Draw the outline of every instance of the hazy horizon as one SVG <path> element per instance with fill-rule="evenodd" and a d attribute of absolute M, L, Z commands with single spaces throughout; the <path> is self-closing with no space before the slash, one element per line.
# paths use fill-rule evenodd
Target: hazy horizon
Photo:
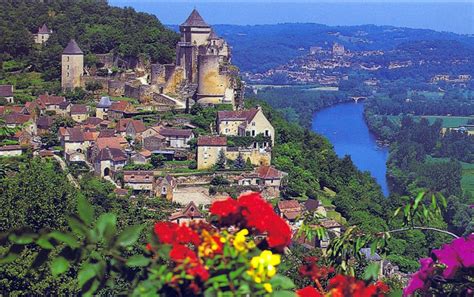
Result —
<path fill-rule="evenodd" d="M 462 34 L 474 34 L 474 2 L 407 2 L 403 1 L 393 2 L 376 2 L 372 1 L 364 2 L 338 2 L 330 3 L 317 1 L 303 2 L 274 2 L 269 0 L 256 2 L 238 1 L 213 2 L 204 0 L 192 2 L 180 1 L 175 2 L 142 0 L 129 1 L 123 0 L 109 0 L 110 5 L 123 7 L 128 5 L 139 11 L 155 14 L 163 23 L 173 25 L 182 23 L 187 17 L 193 8 L 197 8 L 205 20 L 210 24 L 249 25 L 277 24 L 282 23 L 315 23 L 333 26 L 373 25 L 384 25 L 452 32 Z"/>

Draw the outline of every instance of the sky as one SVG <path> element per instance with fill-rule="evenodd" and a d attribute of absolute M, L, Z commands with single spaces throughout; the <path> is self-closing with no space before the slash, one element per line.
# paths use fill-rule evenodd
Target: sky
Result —
<path fill-rule="evenodd" d="M 474 34 L 474 0 L 441 1 L 437 0 L 417 0 L 416 2 L 407 0 L 391 0 L 387 1 L 375 0 L 336 0 L 330 1 L 310 0 L 306 1 L 278 0 L 261 0 L 257 1 L 245 0 L 198 0 L 194 1 L 178 0 L 171 1 L 159 0 L 109 0 L 110 4 L 116 6 L 131 6 L 137 10 L 154 14 L 165 24 L 180 24 L 185 20 L 193 8 L 197 8 L 200 13 L 209 24 L 226 24 L 249 25 L 285 23 L 316 23 L 330 25 L 360 25 L 364 24 L 389 25 L 403 27 L 431 29 L 439 31 L 446 31 L 464 34 Z"/>

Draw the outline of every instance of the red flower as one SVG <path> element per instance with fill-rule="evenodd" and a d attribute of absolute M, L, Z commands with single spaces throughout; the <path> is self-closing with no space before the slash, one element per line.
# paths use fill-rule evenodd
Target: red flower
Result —
<path fill-rule="evenodd" d="M 154 227 L 154 231 L 156 235 L 161 243 L 169 244 L 173 244 L 176 231 L 178 227 L 178 225 L 174 223 L 168 222 L 157 222 Z"/>
<path fill-rule="evenodd" d="M 192 243 L 195 245 L 200 245 L 200 240 L 198 234 L 188 227 L 184 225 L 179 225 L 175 223 L 167 222 L 157 222 L 154 227 L 154 231 L 158 238 L 161 243 L 170 244 L 174 244 L 178 243 L 181 244 Z"/>
<path fill-rule="evenodd" d="M 220 217 L 225 217 L 232 216 L 236 214 L 238 214 L 239 206 L 238 201 L 230 197 L 225 200 L 221 201 L 217 201 L 212 204 L 210 208 L 210 213 L 214 215 L 216 215 Z"/>
<path fill-rule="evenodd" d="M 296 291 L 297 295 L 300 297 L 321 297 L 325 296 L 323 295 L 313 287 L 309 286 L 308 286 L 304 288 Z"/>
<path fill-rule="evenodd" d="M 146 248 L 146 250 L 150 251 L 154 250 L 153 249 L 150 243 L 147 243 Z"/>
<path fill-rule="evenodd" d="M 203 281 L 206 281 L 209 277 L 209 273 L 205 268 L 204 266 L 199 263 L 196 263 L 196 265 L 194 265 L 186 270 L 187 274 L 199 278 Z"/>
<path fill-rule="evenodd" d="M 169 255 L 172 260 L 179 263 L 184 261 L 184 260 L 188 259 L 193 262 L 193 261 L 197 261 L 197 257 L 194 251 L 191 250 L 187 247 L 183 245 L 177 244 L 175 244 L 171 250 Z"/>
<path fill-rule="evenodd" d="M 388 291 L 387 287 L 381 283 L 374 284 L 367 286 L 364 281 L 355 278 L 350 276 L 337 275 L 330 280 L 328 288 L 330 293 L 332 297 L 374 297 L 372 296 L 380 297 L 384 296 Z"/>
<path fill-rule="evenodd" d="M 300 266 L 299 271 L 300 275 L 304 277 L 308 277 L 313 280 L 318 280 L 327 278 L 328 274 L 333 272 L 334 270 L 332 267 L 320 266 L 317 265 L 317 260 L 319 260 L 315 257 L 308 257 L 303 260 L 303 265 Z"/>
<path fill-rule="evenodd" d="M 275 214 L 268 225 L 266 229 L 268 233 L 267 238 L 268 243 L 271 248 L 282 249 L 287 246 L 291 243 L 291 230 L 288 224 L 282 219 Z"/>

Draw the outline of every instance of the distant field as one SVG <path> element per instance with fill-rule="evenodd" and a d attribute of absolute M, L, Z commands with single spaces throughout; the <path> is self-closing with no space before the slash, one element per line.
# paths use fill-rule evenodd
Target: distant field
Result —
<path fill-rule="evenodd" d="M 327 87 L 317 87 L 304 89 L 307 91 L 339 91 L 339 88 L 337 87 L 331 87 L 325 86 Z"/>
<path fill-rule="evenodd" d="M 442 127 L 447 128 L 452 128 L 461 126 L 466 125 L 469 120 L 470 119 L 474 119 L 474 116 L 467 117 L 461 116 L 414 116 L 415 119 L 427 118 L 431 124 L 435 122 L 437 118 L 438 119 L 441 119 L 443 123 L 442 122 Z M 388 116 L 389 119 L 394 123 L 398 125 L 399 125 L 401 120 L 401 116 Z"/>
<path fill-rule="evenodd" d="M 474 164 L 469 163 L 461 162 L 462 167 L 462 171 L 461 186 L 464 192 L 470 192 L 473 196 L 474 194 Z M 448 162 L 450 158 L 433 158 L 429 156 L 428 155 L 426 162 L 431 163 Z"/>
<path fill-rule="evenodd" d="M 474 164 L 466 163 L 461 163 L 462 165 L 462 174 L 461 185 L 464 191 L 469 192 L 473 195 L 474 195 Z"/>

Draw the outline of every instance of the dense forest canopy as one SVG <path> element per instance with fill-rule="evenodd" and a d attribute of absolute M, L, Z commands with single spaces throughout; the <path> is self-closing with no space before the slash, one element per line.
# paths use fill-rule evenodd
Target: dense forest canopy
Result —
<path fill-rule="evenodd" d="M 24 61 L 26 65 L 32 65 L 33 70 L 42 71 L 47 79 L 59 78 L 59 68 L 60 54 L 71 38 L 76 40 L 86 55 L 86 64 L 88 60 L 87 54 L 102 54 L 111 52 L 124 57 L 135 57 L 144 56 L 154 62 L 167 63 L 172 62 L 174 55 L 174 48 L 179 36 L 161 24 L 159 20 L 153 15 L 137 12 L 131 8 L 120 8 L 108 6 L 107 1 L 95 0 L 73 1 L 3 1 L 0 13 L 0 61 L 7 61 L 12 59 Z M 32 34 L 36 33 L 44 23 L 54 32 L 43 48 L 35 46 Z"/>

